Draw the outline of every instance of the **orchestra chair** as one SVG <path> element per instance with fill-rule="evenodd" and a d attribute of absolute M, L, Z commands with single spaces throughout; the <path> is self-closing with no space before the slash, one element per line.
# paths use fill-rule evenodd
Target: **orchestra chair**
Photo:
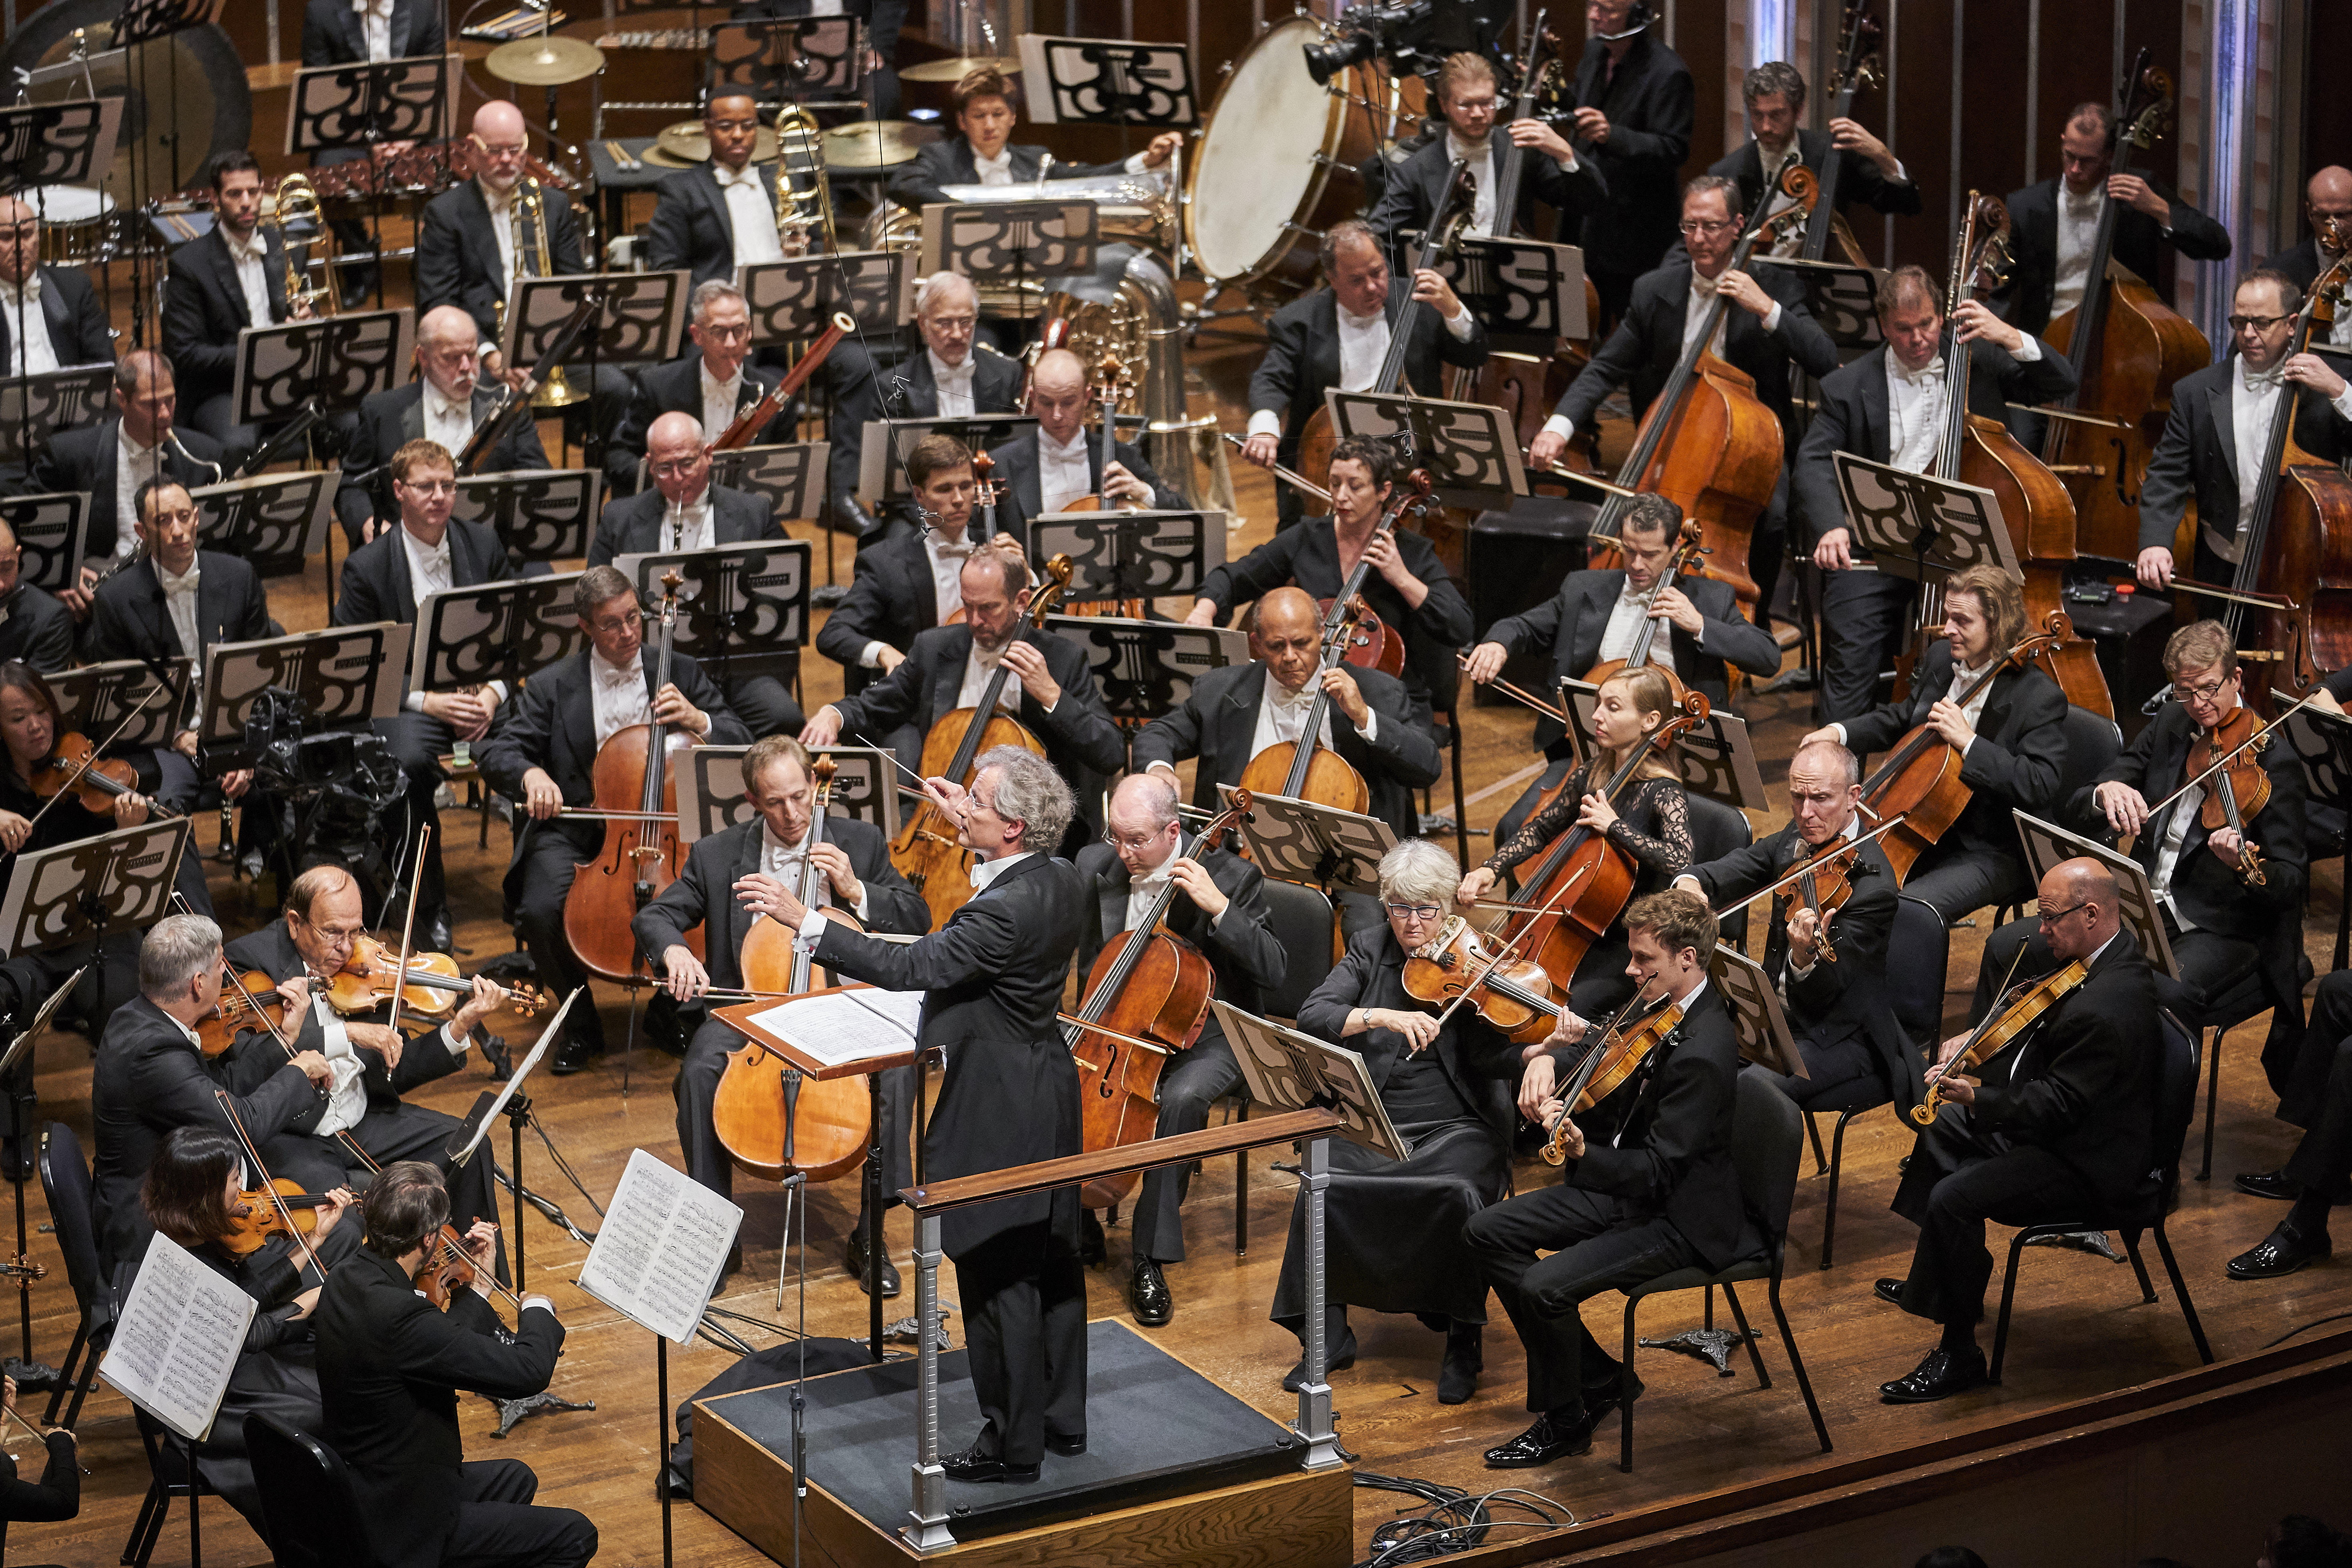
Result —
<path fill-rule="evenodd" d="M 276 1568 L 380 1568 L 366 1531 L 359 1525 L 360 1510 L 346 1463 L 320 1439 L 264 1411 L 246 1415 L 242 1426 L 257 1484 L 267 1536 Z"/>
<path fill-rule="evenodd" d="M 134 1405 L 132 1412 L 151 1471 L 151 1485 L 120 1560 L 128 1568 L 147 1568 L 174 1498 L 188 1498 L 189 1568 L 201 1568 L 200 1500 L 204 1488 L 193 1457 L 194 1445 L 180 1437 Z"/>
<path fill-rule="evenodd" d="M 1328 898 L 1316 888 L 1269 878 L 1263 882 L 1269 930 L 1286 953 L 1286 966 L 1284 984 L 1265 995 L 1267 1018 L 1295 1027 L 1298 1007 L 1327 977 L 1334 963 L 1336 913 Z M 1234 1250 L 1237 1257 L 1246 1256 L 1250 1177 L 1247 1150 L 1235 1153 Z M 1248 1121 L 1249 1103 L 1245 1081 L 1230 1098 L 1228 1122 Z"/>
<path fill-rule="evenodd" d="M 2223 1042 L 2229 1031 L 2269 1012 L 2272 1005 L 2263 987 L 2259 957 L 2250 957 L 2228 981 L 2215 1002 L 2207 1009 L 2184 1011 L 2179 1021 L 2200 1038 L 2210 1030 L 2210 1045 L 2207 1048 L 2208 1079 L 2201 1159 L 2195 1179 L 2201 1183 L 2210 1180 Z M 2307 984 L 2310 975 L 2307 959 L 2302 966 L 2302 978 Z"/>
<path fill-rule="evenodd" d="M 2161 1049 L 2151 1136 L 2162 1177 L 2153 1191 L 2103 1211 L 2026 1226 L 2016 1231 L 2011 1244 L 1988 1374 L 1989 1382 L 2000 1384 L 2021 1251 L 2035 1237 L 2093 1230 L 2119 1230 L 2142 1291 L 2143 1304 L 2153 1304 L 2158 1298 L 2139 1249 L 2142 1232 L 2151 1230 L 2201 1363 L 2211 1364 L 2215 1359 L 2164 1228 L 2178 1193 L 2179 1158 L 2194 1108 L 2199 1067 L 2195 1035 L 2168 1011 L 2161 1016 Z"/>
<path fill-rule="evenodd" d="M 1754 829 L 1744 813 L 1733 806 L 1703 795 L 1686 795 L 1693 845 L 1692 864 L 1705 865 L 1752 845 Z M 1748 926 L 1748 905 L 1744 901 L 1739 908 L 1720 920 L 1717 937 L 1745 952 Z"/>
<path fill-rule="evenodd" d="M 2309 758 L 2305 759 L 2306 859 L 2311 867 L 2328 859 L 2345 859 L 2347 848 L 2347 787 L 2352 782 L 2332 766 L 2314 766 Z M 2352 898 L 2339 895 L 2336 945 L 2331 970 L 2341 970 L 2352 962 Z"/>
<path fill-rule="evenodd" d="M 94 1383 L 101 1355 L 109 1343 L 116 1317 L 115 1304 L 103 1279 L 95 1218 L 93 1183 L 75 1132 L 64 1123 L 51 1122 L 42 1131 L 38 1157 L 40 1181 L 68 1279 L 79 1310 L 79 1317 L 66 1360 L 43 1416 L 43 1424 L 73 1429 Z M 72 1398 L 61 1422 L 58 1410 L 70 1388 Z"/>
<path fill-rule="evenodd" d="M 2123 750 L 2122 733 L 2113 720 L 2070 703 L 2063 722 L 2064 751 L 2057 797 L 2060 802 L 2071 801 L 2080 792 L 2090 787 Z M 2024 903 L 2012 901 L 1997 910 L 1993 930 L 2023 914 Z M 2111 840 L 2103 822 L 2091 825 L 2094 836 Z M 2075 824 L 2061 822 L 2058 826 L 2074 827 Z"/>
<path fill-rule="evenodd" d="M 1459 713 L 1462 677 L 1457 669 L 1454 683 L 1444 694 L 1444 706 L 1436 706 L 1438 693 L 1433 689 L 1433 721 L 1438 728 L 1438 742 L 1448 754 L 1454 805 L 1452 825 L 1457 846 L 1457 862 L 1465 876 L 1473 865 L 1468 849 L 1462 727 Z M 1431 801 L 1429 788 L 1423 791 L 1423 827 L 1427 832 Z"/>
<path fill-rule="evenodd" d="M 1906 1038 L 1923 1050 L 1932 1050 L 1940 1031 L 1944 980 L 1948 960 L 1949 930 L 1931 905 L 1906 895 L 1899 897 L 1888 944 L 1889 971 L 1886 977 L 1896 1022 Z M 1845 1106 L 1818 1106 L 1815 1110 L 1838 1111 L 1827 1163 L 1822 1162 L 1821 1140 L 1811 1110 L 1804 1115 L 1816 1163 L 1815 1175 L 1828 1175 L 1820 1269 L 1832 1267 L 1837 1198 L 1842 1172 L 1843 1144 L 1849 1122 L 1861 1114 L 1892 1103 L 1892 1094 L 1881 1084 L 1857 1090 L 1854 1102 Z M 1904 955 L 1901 973 L 1895 968 L 1897 954 Z M 1899 1118 L 1906 1108 L 1896 1108 Z"/>
<path fill-rule="evenodd" d="M 1633 1372 L 1636 1347 L 1636 1309 L 1644 1298 L 1699 1289 L 1707 1292 L 1707 1317 L 1711 1327 L 1713 1288 L 1721 1286 L 1762 1389 L 1772 1385 L 1734 1287 L 1738 1282 L 1766 1281 L 1770 1307 L 1822 1452 L 1832 1452 L 1832 1443 L 1780 1300 L 1786 1235 L 1802 1147 L 1801 1117 L 1794 1104 L 1776 1088 L 1754 1074 L 1739 1073 L 1735 1079 L 1736 1099 L 1731 1141 L 1744 1205 L 1764 1232 L 1764 1247 L 1759 1254 L 1714 1273 L 1697 1266 L 1669 1273 L 1626 1289 L 1622 1365 L 1630 1396 L 1622 1403 L 1621 1472 L 1632 1473 L 1634 1411 L 1641 1385 Z"/>

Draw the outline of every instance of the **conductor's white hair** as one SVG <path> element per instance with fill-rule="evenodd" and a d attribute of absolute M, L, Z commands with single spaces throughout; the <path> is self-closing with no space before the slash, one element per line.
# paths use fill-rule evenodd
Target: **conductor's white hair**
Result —
<path fill-rule="evenodd" d="M 1462 878 L 1455 854 L 1425 838 L 1413 838 L 1400 842 L 1384 854 L 1378 868 L 1382 900 L 1450 907 Z"/>
<path fill-rule="evenodd" d="M 996 775 L 993 805 L 997 816 L 1024 825 L 1020 847 L 1048 855 L 1055 853 L 1075 814 L 1075 800 L 1069 786 L 1045 760 L 1022 747 L 1003 745 L 983 752 L 977 761 L 974 777 L 992 771 Z"/>

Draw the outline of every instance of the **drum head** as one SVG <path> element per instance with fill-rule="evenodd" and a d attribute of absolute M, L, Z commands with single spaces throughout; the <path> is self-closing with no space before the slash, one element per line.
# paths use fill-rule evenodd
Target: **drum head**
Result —
<path fill-rule="evenodd" d="M 82 186 L 51 185 L 21 194 L 21 199 L 32 204 L 45 226 L 70 226 L 97 221 L 113 210 L 115 204 L 110 196 L 99 190 Z"/>
<path fill-rule="evenodd" d="M 1188 175 L 1185 227 L 1192 257 L 1205 277 L 1227 282 L 1254 279 L 1274 267 L 1299 236 L 1285 225 L 1304 220 L 1320 195 L 1329 174 L 1318 156 L 1334 152 L 1348 108 L 1343 98 L 1313 82 L 1302 49 L 1321 36 L 1317 22 L 1297 17 L 1273 28 L 1245 49 L 1218 95 Z"/>

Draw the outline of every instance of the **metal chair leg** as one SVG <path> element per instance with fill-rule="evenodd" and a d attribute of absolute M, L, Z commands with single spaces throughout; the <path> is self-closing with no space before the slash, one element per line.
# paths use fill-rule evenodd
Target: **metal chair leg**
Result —
<path fill-rule="evenodd" d="M 1455 820 L 1458 863 L 1465 876 L 1473 863 L 1469 853 L 1462 733 L 1459 724 L 1458 708 L 1448 715 L 1452 784 Z"/>
<path fill-rule="evenodd" d="M 2160 1256 L 2202 1364 L 2211 1364 L 2215 1358 L 2175 1257 L 2163 1224 L 2159 1221 L 2152 1229 Z"/>
<path fill-rule="evenodd" d="M 1768 1303 L 1781 1334 L 1784 1347 L 1791 1361 L 1791 1367 L 1823 1453 L 1832 1451 L 1832 1442 L 1801 1359 L 1801 1352 L 1780 1299 L 1780 1279 L 1777 1269 L 1768 1287 Z"/>
<path fill-rule="evenodd" d="M 1234 1251 L 1237 1258 L 1246 1256 L 1250 1173 L 1248 1151 L 1236 1152 L 1234 1227 Z M 1246 1121 L 1250 1106 L 1245 1099 L 1238 1103 L 1234 1115 L 1234 1120 Z"/>
<path fill-rule="evenodd" d="M 2141 1255 L 2138 1232 L 2125 1232 L 2126 1249 L 2143 1292 L 2142 1304 L 2151 1304 L 2157 1301 L 2158 1297 Z"/>
<path fill-rule="evenodd" d="M 2214 1142 L 2220 1064 L 2224 1031 L 2218 1027 L 2213 1030 L 2208 1062 L 2207 1104 L 2201 1161 L 2196 1178 L 2200 1183 L 2210 1179 Z"/>
<path fill-rule="evenodd" d="M 1746 1348 L 1761 1388 L 1768 1389 L 1771 1386 L 1769 1372 L 1761 1359 L 1759 1343 L 1748 1324 L 1732 1285 L 1727 1280 L 1724 1286 L 1724 1293 L 1738 1330 L 1741 1342 Z"/>
<path fill-rule="evenodd" d="M 1815 1176 L 1822 1175 L 1828 1169 L 1828 1161 L 1823 1149 L 1813 1113 L 1807 1111 L 1802 1113 L 1808 1136 L 1816 1163 Z"/>
<path fill-rule="evenodd" d="M 1639 1298 L 1628 1296 L 1624 1312 L 1624 1341 L 1621 1371 L 1621 1384 L 1623 1393 L 1620 1405 L 1621 1417 L 1621 1473 L 1631 1474 L 1633 1468 L 1633 1415 L 1635 1378 L 1633 1365 L 1636 1344 L 1636 1310 Z"/>
<path fill-rule="evenodd" d="M 76 1330 L 42 1418 L 46 1426 L 56 1426 L 60 1405 L 76 1382 L 78 1365 L 89 1338 L 89 1321 L 86 1313 Z"/>
<path fill-rule="evenodd" d="M 1830 1268 L 1833 1253 L 1833 1241 L 1837 1200 L 1842 1172 L 1843 1140 L 1848 1124 L 1861 1111 L 1848 1110 L 1841 1114 L 1833 1131 L 1824 1215 L 1824 1226 L 1820 1267 L 1823 1271 Z"/>
<path fill-rule="evenodd" d="M 1994 1346 L 1988 1371 L 1988 1382 L 1996 1385 L 2000 1384 L 2021 1250 L 2029 1230 L 2020 1230 L 2011 1241 L 2005 1276 L 2001 1303 L 1997 1322 Z"/>

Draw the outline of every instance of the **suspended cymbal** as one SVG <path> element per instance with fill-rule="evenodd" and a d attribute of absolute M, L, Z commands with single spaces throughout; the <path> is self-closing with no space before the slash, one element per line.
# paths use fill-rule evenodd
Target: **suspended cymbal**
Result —
<path fill-rule="evenodd" d="M 646 161 L 666 167 L 685 168 L 708 162 L 711 155 L 709 139 L 702 121 L 690 121 L 673 123 L 660 131 L 654 145 L 646 151 Z M 772 128 L 763 125 L 757 129 L 751 162 L 763 164 L 774 162 L 778 155 L 778 138 Z"/>
<path fill-rule="evenodd" d="M 906 121 L 889 120 L 849 124 L 822 132 L 824 159 L 828 169 L 845 170 L 886 168 L 911 161 L 921 146 L 937 138 L 936 130 Z"/>
<path fill-rule="evenodd" d="M 903 80 L 955 83 L 973 70 L 988 68 L 1007 76 L 1018 74 L 1023 67 L 1017 56 L 954 58 L 923 62 L 901 70 L 899 74 Z"/>
<path fill-rule="evenodd" d="M 585 79 L 598 73 L 605 64 L 604 51 L 584 40 L 548 35 L 530 37 L 504 45 L 488 54 L 484 63 L 490 74 L 504 81 L 525 86 L 562 86 Z"/>

